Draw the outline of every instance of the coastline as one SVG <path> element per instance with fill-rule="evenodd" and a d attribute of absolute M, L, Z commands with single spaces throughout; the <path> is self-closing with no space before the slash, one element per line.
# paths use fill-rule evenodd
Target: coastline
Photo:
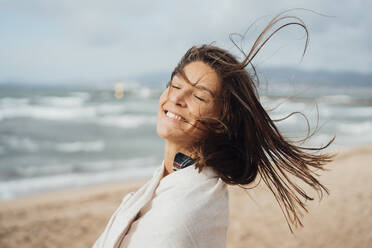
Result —
<path fill-rule="evenodd" d="M 304 228 L 293 229 L 295 234 L 291 234 L 279 207 L 269 191 L 262 184 L 246 192 L 236 186 L 228 186 L 230 198 L 230 222 L 227 237 L 227 247 L 275 247 L 279 244 L 284 247 L 365 247 L 372 242 L 372 221 L 372 207 L 372 181 L 370 177 L 372 173 L 372 144 L 340 151 L 333 162 L 327 165 L 328 171 L 321 173 L 320 181 L 326 185 L 330 191 L 330 195 L 325 195 L 322 201 L 314 200 L 308 204 L 309 213 L 305 214 L 303 220 Z M 105 227 L 108 220 L 126 194 L 137 189 L 145 183 L 147 179 L 127 182 L 86 187 L 17 198 L 12 200 L 0 202 L 0 247 L 90 247 L 98 237 Z"/>

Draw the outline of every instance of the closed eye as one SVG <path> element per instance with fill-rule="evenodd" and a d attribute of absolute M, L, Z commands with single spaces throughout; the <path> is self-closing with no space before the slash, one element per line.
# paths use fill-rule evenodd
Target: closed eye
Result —
<path fill-rule="evenodd" d="M 180 89 L 180 87 L 173 85 L 171 85 L 171 87 L 176 89 Z"/>
<path fill-rule="evenodd" d="M 196 95 L 194 95 L 194 97 L 201 101 L 205 102 L 205 100 L 204 99 L 199 97 Z"/>

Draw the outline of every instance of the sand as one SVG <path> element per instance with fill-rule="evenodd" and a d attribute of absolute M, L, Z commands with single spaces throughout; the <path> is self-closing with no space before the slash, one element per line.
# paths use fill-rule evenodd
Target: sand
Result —
<path fill-rule="evenodd" d="M 230 202 L 230 223 L 228 232 L 227 247 L 235 248 L 246 247 L 324 247 L 328 248 L 332 247 L 363 248 L 372 247 L 372 146 L 364 146 L 341 152 L 333 162 L 328 165 L 329 171 L 322 174 L 321 180 L 330 190 L 330 196 L 325 196 L 321 202 L 316 200 L 309 203 L 309 213 L 305 215 L 303 219 L 304 227 L 295 230 L 293 235 L 289 230 L 286 222 L 277 204 L 268 190 L 264 186 L 259 186 L 247 192 L 236 186 L 229 186 Z M 103 185 L 40 195 L 20 198 L 5 202 L 0 202 L 0 247 L 4 248 L 9 247 L 90 247 L 103 230 L 109 218 L 120 203 L 123 196 L 129 192 L 134 191 L 148 180 L 143 180 L 117 184 Z"/>

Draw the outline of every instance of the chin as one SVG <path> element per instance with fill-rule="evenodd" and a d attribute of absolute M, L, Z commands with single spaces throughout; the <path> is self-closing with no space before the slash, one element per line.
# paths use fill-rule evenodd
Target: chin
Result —
<path fill-rule="evenodd" d="M 163 125 L 158 125 L 157 128 L 157 132 L 158 136 L 164 139 L 171 139 L 174 134 L 174 130 L 171 130 Z"/>
<path fill-rule="evenodd" d="M 167 135 L 166 131 L 165 133 L 164 130 L 161 128 L 157 127 L 157 132 L 158 136 L 164 139 L 166 139 Z"/>
<path fill-rule="evenodd" d="M 169 130 L 171 129 L 163 127 L 162 127 L 157 126 L 157 132 L 158 136 L 165 140 L 170 141 L 174 143 L 180 143 L 184 144 L 189 142 L 189 135 L 186 134 L 181 132 L 180 133 L 176 133 L 174 129 Z"/>
<path fill-rule="evenodd" d="M 178 137 L 171 132 L 168 132 L 170 131 L 163 128 L 157 128 L 157 132 L 158 136 L 164 139 L 165 140 L 182 140 L 182 137 Z"/>

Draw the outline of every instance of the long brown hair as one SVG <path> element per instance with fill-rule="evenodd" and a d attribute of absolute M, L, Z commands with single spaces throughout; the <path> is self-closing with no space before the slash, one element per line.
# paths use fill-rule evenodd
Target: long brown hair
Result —
<path fill-rule="evenodd" d="M 173 71 L 170 84 L 175 74 L 185 76 L 183 72 L 184 67 L 191 62 L 200 61 L 207 64 L 216 71 L 222 82 L 222 90 L 219 98 L 221 110 L 219 119 L 201 118 L 197 120 L 206 127 L 207 135 L 201 140 L 192 145 L 191 149 L 193 158 L 197 161 L 196 167 L 201 171 L 205 166 L 211 166 L 225 183 L 242 187 L 251 183 L 256 179 L 258 174 L 274 195 L 282 210 L 291 231 L 291 223 L 295 226 L 301 225 L 301 209 L 307 211 L 305 203 L 306 200 L 313 200 L 291 177 L 295 176 L 310 186 L 322 196 L 323 192 L 328 193 L 328 189 L 317 180 L 315 170 L 324 170 L 324 165 L 332 160 L 333 154 L 326 153 L 322 154 L 314 153 L 325 149 L 334 141 L 335 136 L 324 146 L 316 148 L 304 147 L 297 142 L 286 139 L 279 131 L 275 123 L 284 119 L 272 120 L 260 102 L 256 86 L 258 79 L 252 60 L 272 36 L 284 27 L 291 25 L 298 25 L 306 31 L 306 41 L 303 54 L 305 54 L 309 38 L 307 28 L 300 18 L 283 14 L 288 11 L 284 11 L 275 16 L 267 25 L 258 37 L 247 55 L 242 51 L 245 57 L 241 62 L 234 56 L 224 49 L 211 45 L 195 46 L 189 49 Z M 290 20 L 275 28 L 273 28 L 284 20 Z M 251 72 L 247 71 L 248 64 L 253 68 Z M 314 132 L 306 137 L 303 142 L 312 136 Z"/>

